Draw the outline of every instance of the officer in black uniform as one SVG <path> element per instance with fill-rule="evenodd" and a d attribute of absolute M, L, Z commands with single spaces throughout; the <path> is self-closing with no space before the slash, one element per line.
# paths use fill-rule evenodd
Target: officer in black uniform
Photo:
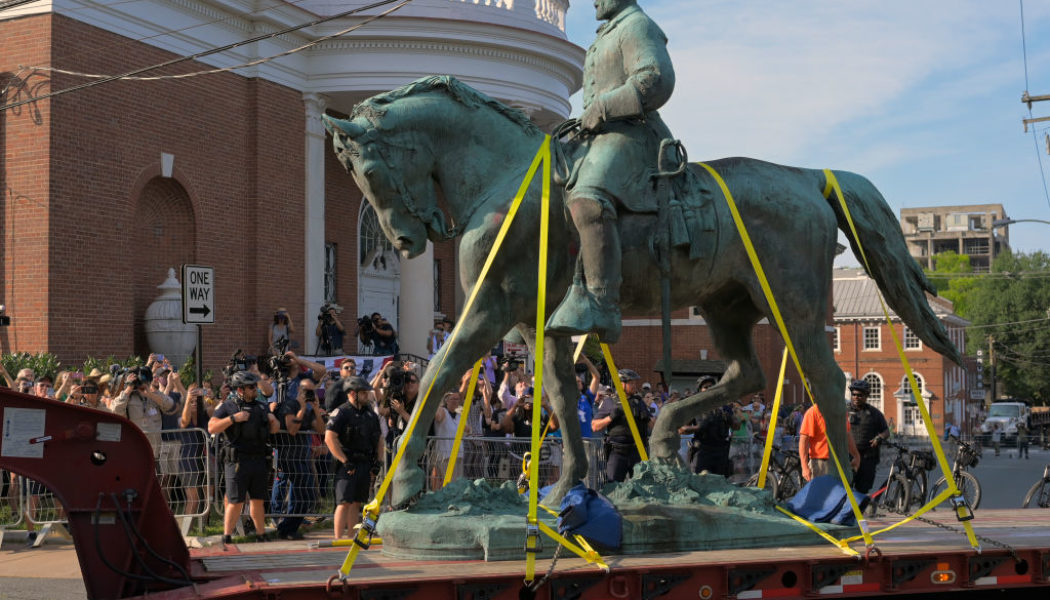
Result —
<path fill-rule="evenodd" d="M 343 379 L 343 388 L 347 393 L 348 401 L 331 413 L 325 434 L 325 442 L 335 460 L 335 490 L 334 539 L 354 536 L 354 527 L 358 522 L 363 503 L 369 500 L 372 475 L 379 471 L 379 458 L 382 447 L 379 418 L 369 402 L 367 392 L 373 388 L 365 379 L 356 376 Z"/>
<path fill-rule="evenodd" d="M 870 392 L 870 384 L 864 380 L 853 380 L 849 386 L 851 401 L 848 412 L 851 433 L 861 456 L 860 463 L 854 478 L 854 489 L 866 494 L 873 485 L 879 460 L 879 447 L 882 440 L 888 438 L 889 432 L 884 415 L 876 408 L 867 403 Z"/>
<path fill-rule="evenodd" d="M 279 422 L 264 403 L 257 400 L 259 377 L 248 371 L 240 371 L 232 375 L 227 382 L 231 390 L 230 396 L 216 408 L 208 424 L 209 434 L 224 433 L 226 443 L 222 453 L 226 486 L 223 543 L 230 543 L 235 524 L 240 517 L 245 499 L 250 498 L 250 514 L 255 526 L 258 541 L 264 540 L 264 502 L 270 477 L 272 454 L 268 441 L 271 434 L 279 430 Z"/>
<path fill-rule="evenodd" d="M 592 431 L 597 432 L 604 430 L 607 432 L 605 440 L 606 460 L 606 474 L 609 481 L 623 482 L 631 470 L 641 459 L 621 403 L 616 395 L 609 395 L 599 408 L 592 423 Z M 631 369 L 623 369 L 618 372 L 628 399 L 629 406 L 643 443 L 647 443 L 652 423 L 649 411 L 640 392 L 641 376 Z"/>

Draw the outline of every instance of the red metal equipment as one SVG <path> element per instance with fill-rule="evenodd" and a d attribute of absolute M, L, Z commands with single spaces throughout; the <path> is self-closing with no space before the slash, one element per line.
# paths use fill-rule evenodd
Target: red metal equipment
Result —
<path fill-rule="evenodd" d="M 189 585 L 189 553 L 155 477 L 153 451 L 145 435 L 130 421 L 110 413 L 30 396 L 0 387 L 0 408 L 4 434 L 0 440 L 0 468 L 40 482 L 53 492 L 60 503 L 75 543 L 88 597 L 97 600 L 122 598 Z"/>

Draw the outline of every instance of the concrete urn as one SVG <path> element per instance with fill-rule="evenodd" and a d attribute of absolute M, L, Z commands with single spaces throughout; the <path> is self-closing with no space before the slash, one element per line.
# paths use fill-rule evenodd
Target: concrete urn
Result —
<path fill-rule="evenodd" d="M 182 323 L 181 283 L 176 279 L 175 268 L 169 268 L 167 279 L 161 284 L 157 286 L 162 292 L 147 309 L 144 318 L 146 335 L 151 352 L 165 355 L 176 369 L 182 366 L 194 351 L 196 343 L 196 328 L 191 324 Z"/>

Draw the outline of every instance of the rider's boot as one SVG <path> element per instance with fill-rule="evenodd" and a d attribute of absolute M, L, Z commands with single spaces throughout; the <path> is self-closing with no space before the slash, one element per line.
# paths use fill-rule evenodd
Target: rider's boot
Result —
<path fill-rule="evenodd" d="M 580 238 L 580 252 L 586 283 L 575 281 L 547 324 L 547 330 L 553 333 L 572 335 L 595 333 L 602 342 L 611 344 L 617 341 L 621 332 L 621 314 L 619 306 L 619 295 L 622 278 L 620 240 L 612 204 L 589 197 L 578 197 L 570 200 L 569 208 Z"/>

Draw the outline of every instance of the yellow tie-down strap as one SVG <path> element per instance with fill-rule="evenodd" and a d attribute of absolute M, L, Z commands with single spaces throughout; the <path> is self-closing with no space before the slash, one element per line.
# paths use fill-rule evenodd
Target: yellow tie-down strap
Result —
<path fill-rule="evenodd" d="M 916 380 L 890 317 L 889 311 L 880 292 L 878 296 L 893 341 L 906 372 L 911 390 L 921 414 L 930 440 L 946 483 L 946 493 L 940 495 L 910 517 L 900 523 L 906 522 L 934 507 L 950 497 L 959 500 L 955 505 L 957 518 L 962 522 L 968 540 L 972 547 L 980 551 L 980 547 L 970 521 L 973 516 L 956 483 L 925 403 L 920 400 L 922 396 Z M 868 273 L 872 273 L 867 257 L 842 191 L 836 177 L 830 169 L 824 169 L 826 182 L 823 194 L 828 199 L 834 191 L 849 226 L 852 237 L 857 246 Z M 879 531 L 879 533 L 892 529 L 895 525 Z"/>
<path fill-rule="evenodd" d="M 770 417 L 770 425 L 767 430 L 762 461 L 760 467 L 757 487 L 764 490 L 774 439 L 775 429 L 778 422 L 779 411 L 782 399 L 783 385 L 785 378 L 788 354 L 785 347 L 782 358 L 772 410 Z"/>
<path fill-rule="evenodd" d="M 617 392 L 619 400 L 628 423 L 629 428 L 642 461 L 649 461 L 648 456 L 636 422 L 622 383 L 619 376 L 619 372 L 616 367 L 609 346 L 602 341 L 601 348 L 604 356 Z"/>
<path fill-rule="evenodd" d="M 469 416 L 482 362 L 480 358 L 475 364 L 472 371 L 461 415 L 451 450 L 450 456 L 443 482 L 442 487 L 446 486 L 451 480 L 453 476 L 458 455 L 465 429 Z"/>
<path fill-rule="evenodd" d="M 705 163 L 697 163 L 708 172 L 717 183 L 725 198 L 740 237 L 776 323 L 795 366 L 802 379 L 805 390 L 813 403 L 817 403 L 804 371 L 801 366 L 796 350 L 774 297 L 769 283 L 732 195 L 722 177 L 710 166 Z M 853 512 L 862 533 L 866 545 L 870 547 L 873 543 L 867 531 L 867 525 L 834 447 L 828 438 L 829 452 L 844 487 Z"/>
<path fill-rule="evenodd" d="M 344 581 L 348 578 L 360 550 L 368 548 L 370 541 L 375 535 L 375 527 L 379 516 L 381 503 L 385 497 L 412 433 L 433 389 L 435 378 L 432 377 L 424 394 L 410 418 L 397 450 L 385 477 L 374 499 L 363 508 L 363 518 L 362 525 L 354 539 L 354 543 L 339 570 L 339 578 Z M 549 172 L 550 150 L 550 136 L 546 135 L 526 175 L 509 209 L 481 271 L 465 304 L 459 320 L 460 325 L 467 318 L 479 292 L 523 200 L 542 161 L 546 160 L 547 167 L 545 171 Z M 448 339 L 439 352 L 441 358 L 434 373 L 440 372 L 456 340 L 461 327 L 457 325 Z M 549 176 L 544 188 L 549 191 Z"/>

